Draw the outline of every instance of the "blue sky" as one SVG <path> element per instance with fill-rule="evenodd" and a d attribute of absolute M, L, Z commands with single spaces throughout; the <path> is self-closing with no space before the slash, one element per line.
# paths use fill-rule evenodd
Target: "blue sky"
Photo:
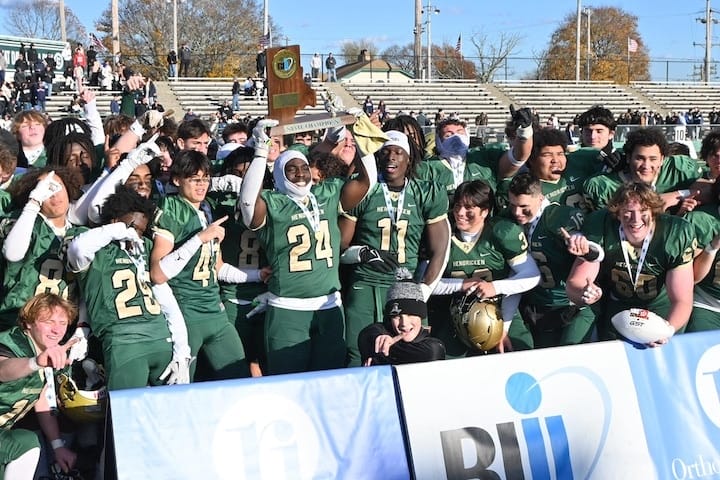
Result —
<path fill-rule="evenodd" d="M 347 40 L 370 39 L 381 49 L 394 44 L 406 44 L 413 41 L 414 13 L 414 0 L 369 0 L 357 1 L 297 0 L 269 0 L 270 14 L 292 44 L 300 44 L 302 53 L 338 51 L 341 44 Z M 566 16 L 577 10 L 577 0 L 431 0 L 432 7 L 440 9 L 440 13 L 433 16 L 431 24 L 432 43 L 456 44 L 458 35 L 463 36 L 463 53 L 471 57 L 475 52 L 469 38 L 474 34 L 485 33 L 489 38 L 502 32 L 515 33 L 523 36 L 515 57 L 530 57 L 547 47 L 550 36 Z M 582 7 L 617 6 L 638 17 L 638 27 L 641 39 L 649 50 L 651 58 L 659 61 L 652 63 L 651 70 L 654 79 L 665 80 L 666 73 L 670 80 L 688 80 L 693 63 L 662 63 L 662 59 L 692 59 L 701 61 L 704 56 L 704 47 L 693 44 L 705 44 L 705 25 L 695 20 L 704 16 L 706 0 L 597 0 L 582 0 Z M 94 0 L 64 0 L 91 32 L 95 30 L 93 25 L 110 2 Z M 511 74 L 519 77 L 528 66 L 518 65 Z M 24 0 L 0 0 L 0 5 L 20 3 Z M 720 61 L 720 50 L 716 46 L 712 55 Z M 720 25 L 714 25 L 716 40 L 720 35 Z M 715 1 L 719 10 L 720 2 Z"/>

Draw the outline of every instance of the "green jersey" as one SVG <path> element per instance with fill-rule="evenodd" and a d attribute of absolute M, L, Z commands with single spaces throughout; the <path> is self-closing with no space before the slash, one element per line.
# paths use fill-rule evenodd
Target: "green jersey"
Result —
<path fill-rule="evenodd" d="M 596 282 L 603 290 L 607 301 L 613 302 L 609 309 L 619 311 L 634 307 L 652 310 L 658 305 L 667 303 L 667 294 L 665 284 L 667 272 L 672 269 L 692 262 L 697 242 L 692 225 L 686 220 L 678 217 L 662 214 L 657 216 L 653 235 L 648 245 L 645 256 L 626 241 L 621 242 L 619 229 L 620 223 L 607 209 L 591 213 L 586 219 L 583 230 L 589 240 L 596 242 L 602 246 L 605 252 L 605 258 L 601 263 L 601 268 Z M 641 257 L 643 261 L 639 274 L 638 265 Z M 625 247 L 628 261 L 623 252 Z"/>
<path fill-rule="evenodd" d="M 130 253 L 117 241 L 111 242 L 96 252 L 93 260 L 86 269 L 77 273 L 81 294 L 87 306 L 89 322 L 93 332 L 106 345 L 120 345 L 167 339 L 171 336 L 159 303 L 154 296 L 149 283 L 149 253 L 152 248 L 152 242 L 144 237 L 145 253 Z M 69 239 L 89 230 L 85 227 L 80 227 L 68 233 Z"/>
<path fill-rule="evenodd" d="M 64 238 L 57 235 L 40 214 L 35 221 L 26 254 L 22 260 L 15 262 L 9 262 L 2 256 L 3 270 L 2 300 L 0 302 L 0 329 L 5 329 L 15 325 L 18 311 L 26 302 L 29 298 L 41 293 L 53 293 L 74 301 L 76 296 L 74 276 L 66 271 L 64 264 Z M 17 211 L 0 223 L 0 238 L 3 242 L 15 224 L 21 212 Z"/>
<path fill-rule="evenodd" d="M 566 306 L 570 303 L 565 290 L 567 279 L 575 257 L 567 251 L 567 247 L 563 236 L 560 232 L 560 228 L 564 228 L 568 233 L 579 232 L 582 227 L 584 218 L 581 210 L 564 205 L 550 204 L 543 209 L 540 217 L 534 227 L 528 225 L 530 252 L 536 263 L 541 274 L 541 279 L 539 285 L 523 295 L 523 303 L 551 308 Z"/>
<path fill-rule="evenodd" d="M 717 204 L 709 204 L 700 206 L 692 211 L 687 213 L 684 218 L 688 220 L 694 228 L 699 248 L 703 248 L 709 244 L 712 240 L 720 231 L 720 210 Z M 713 265 L 708 273 L 697 285 L 701 287 L 707 293 L 716 299 L 720 299 L 720 255 L 716 255 Z"/>
<path fill-rule="evenodd" d="M 172 289 L 186 322 L 191 322 L 208 314 L 219 313 L 225 314 L 220 298 L 216 269 L 217 253 L 219 249 L 216 241 L 203 243 L 190 259 L 185 268 L 168 282 Z M 155 233 L 172 240 L 174 244 L 173 250 L 177 249 L 192 237 L 204 229 L 209 223 L 203 211 L 197 209 L 179 195 L 171 195 L 163 198 L 159 205 L 154 227 Z"/>
<path fill-rule="evenodd" d="M 214 218 L 221 218 L 227 215 L 229 219 L 223 224 L 226 232 L 225 237 L 220 246 L 222 254 L 223 261 L 242 269 L 257 269 L 269 265 L 256 233 L 245 226 L 240 218 L 236 218 L 235 207 L 237 200 L 237 194 L 233 192 L 211 192 L 212 197 L 211 204 Z M 267 291 L 267 285 L 261 282 L 229 284 L 220 281 L 220 293 L 223 301 L 236 299 L 248 301 L 252 301 L 257 295 Z"/>
<path fill-rule="evenodd" d="M 314 226 L 298 204 L 289 196 L 279 192 L 267 190 L 260 193 L 267 206 L 267 217 L 264 224 L 257 230 L 258 237 L 265 251 L 273 271 L 268 287 L 270 292 L 280 297 L 297 298 L 312 298 L 331 294 L 340 290 L 339 273 L 340 235 L 338 220 L 341 193 L 345 179 L 333 178 L 314 185 L 311 190 L 317 200 L 318 225 Z M 307 204 L 303 203 L 311 218 L 315 209 L 307 196 Z"/>
<path fill-rule="evenodd" d="M 39 398 L 45 383 L 44 370 L 41 369 L 27 376 L 11 381 L 0 383 L 0 429 L 5 430 L 11 429 L 15 423 L 25 416 L 33 407 Z M 37 353 L 31 340 L 24 331 L 18 327 L 14 327 L 9 330 L 0 333 L 0 355 L 10 358 L 36 357 Z"/>
<path fill-rule="evenodd" d="M 528 250 L 528 243 L 522 228 L 509 220 L 499 217 L 489 219 L 480 235 L 475 241 L 465 242 L 456 236 L 451 237 L 451 246 L 449 260 L 442 277 L 449 278 L 469 278 L 474 277 L 488 282 L 507 278 L 510 273 L 509 263 L 515 260 L 523 260 Z"/>
<path fill-rule="evenodd" d="M 398 263 L 413 273 L 417 266 L 421 238 L 427 225 L 441 221 L 447 221 L 448 201 L 444 188 L 438 183 L 410 178 L 401 192 L 387 192 L 387 198 L 382 183 L 377 183 L 357 206 L 345 215 L 356 224 L 353 244 L 364 245 L 380 250 L 396 252 Z M 374 285 L 391 285 L 395 280 L 394 274 L 379 272 L 364 264 L 356 264 L 352 272 L 352 281 L 362 280 Z"/>
<path fill-rule="evenodd" d="M 665 157 L 655 184 L 656 193 L 664 193 L 676 190 L 689 188 L 697 179 L 702 177 L 703 173 L 702 169 L 696 161 L 689 157 L 680 155 Z M 633 181 L 631 175 L 626 171 L 595 175 L 589 178 L 584 183 L 582 189 L 589 210 L 596 210 L 606 207 L 611 197 L 623 183 Z"/>
<path fill-rule="evenodd" d="M 481 147 L 470 149 L 467 154 L 464 163 L 455 168 L 447 160 L 434 157 L 420 163 L 417 167 L 417 174 L 418 178 L 438 183 L 444 187 L 449 197 L 453 195 L 457 185 L 465 181 L 482 180 L 489 184 L 494 191 L 497 185 L 497 174 L 500 157 L 507 151 L 503 148 L 493 147 Z"/>

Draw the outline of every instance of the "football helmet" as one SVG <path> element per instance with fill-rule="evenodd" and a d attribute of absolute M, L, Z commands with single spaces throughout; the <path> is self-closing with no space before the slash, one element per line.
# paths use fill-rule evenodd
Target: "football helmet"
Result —
<path fill-rule="evenodd" d="M 79 423 L 89 423 L 104 420 L 107 406 L 107 389 L 104 383 L 104 371 L 93 359 L 87 358 L 81 362 L 74 363 L 68 371 L 61 372 L 56 376 L 57 384 L 57 397 L 61 411 L 72 420 Z M 84 389 L 78 388 L 78 383 L 84 386 Z"/>
<path fill-rule="evenodd" d="M 485 352 L 495 348 L 501 341 L 504 329 L 501 308 L 501 295 L 485 299 L 481 299 L 473 293 L 454 297 L 450 309 L 452 322 L 458 337 L 468 347 Z"/>

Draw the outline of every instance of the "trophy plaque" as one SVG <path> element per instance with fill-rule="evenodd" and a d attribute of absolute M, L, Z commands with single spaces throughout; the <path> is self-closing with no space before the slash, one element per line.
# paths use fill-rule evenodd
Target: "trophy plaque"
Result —
<path fill-rule="evenodd" d="M 299 45 L 283 46 L 267 49 L 268 117 L 279 121 L 279 124 L 270 130 L 270 135 L 283 135 L 329 128 L 354 123 L 355 117 L 351 115 L 337 115 L 333 113 L 324 113 L 295 117 L 297 111 L 307 106 L 316 106 L 316 92 L 304 80 L 302 67 L 300 63 L 300 50 Z"/>

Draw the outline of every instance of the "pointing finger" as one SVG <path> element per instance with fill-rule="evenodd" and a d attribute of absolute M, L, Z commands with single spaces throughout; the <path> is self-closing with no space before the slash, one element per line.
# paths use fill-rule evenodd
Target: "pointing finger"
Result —
<path fill-rule="evenodd" d="M 229 219 L 228 215 L 226 215 L 221 218 L 213 222 L 211 225 L 217 225 L 217 227 Z"/>

